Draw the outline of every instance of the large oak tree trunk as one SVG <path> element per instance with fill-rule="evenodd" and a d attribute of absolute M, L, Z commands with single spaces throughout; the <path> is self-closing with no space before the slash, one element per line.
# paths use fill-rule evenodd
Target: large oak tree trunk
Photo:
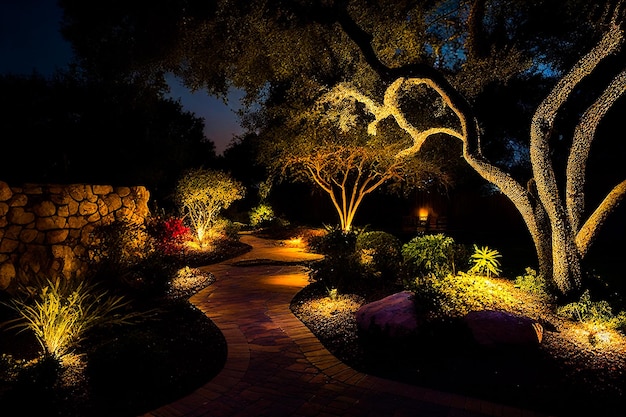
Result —
<path fill-rule="evenodd" d="M 368 64 L 390 83 L 381 106 L 355 92 L 352 98 L 362 102 L 375 118 L 368 131 L 375 135 L 375 124 L 390 116 L 414 139 L 414 145 L 398 154 L 404 158 L 419 150 L 424 141 L 435 134 L 447 134 L 463 141 L 463 157 L 484 179 L 497 186 L 513 203 L 521 215 L 532 238 L 537 254 L 540 274 L 551 280 L 560 293 L 566 297 L 575 295 L 581 290 L 583 274 L 581 264 L 590 244 L 608 215 L 626 195 L 626 180 L 618 183 L 581 227 L 584 204 L 584 170 L 598 123 L 612 105 L 626 90 L 626 69 L 619 74 L 581 118 L 574 136 L 566 176 L 565 192 L 561 193 L 554 172 L 549 141 L 557 114 L 583 79 L 596 70 L 601 61 L 621 48 L 624 38 L 619 5 L 606 32 L 594 48 L 586 54 L 562 77 L 536 110 L 530 128 L 530 151 L 533 179 L 529 188 L 524 187 L 507 173 L 483 158 L 480 146 L 480 129 L 469 102 L 452 86 L 440 72 L 430 66 L 417 64 L 391 69 L 380 62 L 371 44 L 372 37 L 356 25 L 347 14 L 340 16 L 340 25 L 360 48 Z M 397 103 L 403 88 L 424 84 L 436 91 L 458 118 L 460 128 L 420 130 L 408 123 Z M 475 22 L 480 16 L 482 0 L 474 2 Z M 469 45 L 473 44 L 480 34 L 477 30 L 470 34 Z"/>

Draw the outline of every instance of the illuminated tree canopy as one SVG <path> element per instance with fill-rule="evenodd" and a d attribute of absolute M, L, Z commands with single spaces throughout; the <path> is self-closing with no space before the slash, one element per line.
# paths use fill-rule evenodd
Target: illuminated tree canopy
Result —
<path fill-rule="evenodd" d="M 265 132 L 260 158 L 276 175 L 312 183 L 328 195 L 339 218 L 342 230 L 349 230 L 352 226 L 358 209 L 366 196 L 378 190 L 409 190 L 414 188 L 429 189 L 448 187 L 454 179 L 448 170 L 451 164 L 444 164 L 443 152 L 415 155 L 410 154 L 400 155 L 401 151 L 410 144 L 410 137 L 398 129 L 391 126 L 382 127 L 378 135 L 372 136 L 357 122 L 358 116 L 354 114 L 349 115 L 355 123 L 351 129 L 335 127 L 333 115 L 339 116 L 344 115 L 319 106 L 311 111 L 299 113 L 302 117 L 290 119 L 288 124 Z"/>
<path fill-rule="evenodd" d="M 400 160 L 429 143 L 449 136 L 462 142 L 464 159 L 486 180 L 496 185 L 516 206 L 531 234 L 537 251 L 540 272 L 553 280 L 563 294 L 574 294 L 582 287 L 582 261 L 605 219 L 622 198 L 626 184 L 613 185 L 596 210 L 589 210 L 585 185 L 590 151 L 601 122 L 624 93 L 623 61 L 623 1 L 466 0 L 390 1 L 380 0 L 270 1 L 242 0 L 184 0 L 128 5 L 120 0 L 87 7 L 77 0 L 63 0 L 66 34 L 85 63 L 100 63 L 110 73 L 147 78 L 153 86 L 168 70 L 184 78 L 189 86 L 222 95 L 232 86 L 247 90 L 249 103 L 263 106 L 263 112 L 250 112 L 246 125 L 261 137 L 276 139 L 277 126 L 286 126 L 323 101 L 328 109 L 338 108 L 338 126 L 361 125 L 361 140 L 368 143 L 368 133 L 381 135 L 381 123 L 391 120 L 411 139 L 406 148 L 396 150 Z M 487 96 L 504 97 L 512 86 L 526 83 L 535 91 L 535 99 L 520 103 L 511 112 L 525 113 L 511 126 L 499 130 L 501 101 Z M 511 172 L 489 152 L 503 142 L 528 148 L 529 171 L 523 175 Z M 442 115 L 440 123 L 426 124 L 419 109 L 433 103 Z M 345 110 L 347 102 L 358 103 L 370 119 L 352 119 Z M 578 113 L 569 107 L 571 101 L 583 101 L 597 96 Z M 297 143 L 300 130 L 281 140 Z M 572 132 L 564 126 L 567 121 L 575 126 Z M 149 44 L 161 38 L 158 49 Z"/>
<path fill-rule="evenodd" d="M 566 68 L 572 63 L 570 53 L 589 43 L 590 14 L 597 13 L 598 5 L 582 0 L 551 2 L 539 0 L 438 0 L 419 1 L 357 0 L 292 1 L 274 0 L 141 0 L 130 2 L 119 0 L 89 4 L 79 0 L 59 0 L 64 11 L 63 34 L 72 44 L 82 66 L 103 77 L 145 79 L 150 85 L 163 86 L 162 77 L 167 71 L 182 76 L 189 86 L 224 95 L 230 86 L 244 89 L 253 96 L 270 88 L 299 88 L 331 85 L 338 81 L 358 80 L 359 86 L 371 89 L 414 70 L 424 71 L 427 66 L 443 73 L 468 97 L 476 96 L 490 82 L 507 80 L 529 67 L 540 65 L 532 59 L 540 56 L 543 62 L 557 69 Z M 370 44 L 374 55 L 364 55 L 358 46 L 364 42 Z"/>
<path fill-rule="evenodd" d="M 626 92 L 626 68 L 616 75 L 594 103 L 584 113 L 576 126 L 567 165 L 564 193 L 559 188 L 554 170 L 548 141 L 554 121 L 565 102 L 585 77 L 593 72 L 603 59 L 617 51 L 623 45 L 624 33 L 618 20 L 621 16 L 616 12 L 609 24 L 607 32 L 593 49 L 581 58 L 571 70 L 564 75 L 536 110 L 530 128 L 530 153 L 533 175 L 529 187 L 525 187 L 508 174 L 486 160 L 480 153 L 480 142 L 470 142 L 479 136 L 478 132 L 472 132 L 471 115 L 465 114 L 442 87 L 428 78 L 399 78 L 386 89 L 383 104 L 378 105 L 371 99 L 344 85 L 339 85 L 322 101 L 334 101 L 351 99 L 362 103 L 375 118 L 368 126 L 368 133 L 376 135 L 378 122 L 392 116 L 399 126 L 409 134 L 413 140 L 412 146 L 397 153 L 398 158 L 418 151 L 427 139 L 436 134 L 443 133 L 463 141 L 463 155 L 467 162 L 484 178 L 498 187 L 515 205 L 521 214 L 532 236 L 539 257 L 541 273 L 551 272 L 555 284 L 562 293 L 566 294 L 581 287 L 581 262 L 607 216 L 621 201 L 626 193 L 626 179 L 615 186 L 583 224 L 585 178 L 586 164 L 599 122 L 616 101 Z M 459 128 L 432 128 L 421 130 L 408 122 L 398 104 L 404 90 L 423 83 L 437 92 L 459 121 Z M 565 194 L 565 201 L 560 198 Z"/>
<path fill-rule="evenodd" d="M 245 194 L 245 188 L 241 183 L 235 180 L 227 173 L 222 171 L 201 168 L 188 170 L 178 181 L 174 198 L 181 213 L 191 226 L 199 243 L 205 243 L 205 237 L 207 233 L 213 226 L 221 211 L 229 207 L 233 202 L 243 198 Z"/>

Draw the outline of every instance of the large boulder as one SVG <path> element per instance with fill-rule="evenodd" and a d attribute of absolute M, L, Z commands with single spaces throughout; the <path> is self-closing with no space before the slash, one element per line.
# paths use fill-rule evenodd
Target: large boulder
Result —
<path fill-rule="evenodd" d="M 374 336 L 381 336 L 394 339 L 402 339 L 417 335 L 420 320 L 418 319 L 412 293 L 408 291 L 404 291 L 390 295 L 377 301 L 363 305 L 356 313 L 356 318 L 358 329 L 364 334 Z"/>
<path fill-rule="evenodd" d="M 543 327 L 537 321 L 530 318 L 502 311 L 488 310 L 483 310 L 479 311 L 473 311 L 464 316 L 463 320 L 469 329 L 474 340 L 478 345 L 491 348 L 495 348 L 507 346 L 514 347 L 530 347 L 537 346 L 541 343 L 543 335 Z"/>

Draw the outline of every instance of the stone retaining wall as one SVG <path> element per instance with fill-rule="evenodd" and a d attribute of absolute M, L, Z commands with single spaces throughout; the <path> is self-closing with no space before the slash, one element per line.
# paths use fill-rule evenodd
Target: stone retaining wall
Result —
<path fill-rule="evenodd" d="M 25 279 L 31 274 L 55 276 L 60 275 L 68 279 L 83 276 L 87 269 L 86 255 L 92 232 L 95 227 L 121 221 L 137 224 L 142 223 L 149 214 L 148 204 L 149 193 L 143 186 L 129 187 L 115 187 L 108 185 L 73 184 L 69 185 L 26 185 L 19 187 L 10 187 L 7 183 L 0 181 L 0 290 L 6 290 L 20 279 Z"/>

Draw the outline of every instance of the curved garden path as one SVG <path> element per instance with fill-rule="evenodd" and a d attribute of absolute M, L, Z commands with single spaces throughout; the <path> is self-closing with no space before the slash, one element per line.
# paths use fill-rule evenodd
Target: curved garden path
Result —
<path fill-rule="evenodd" d="M 515 416 L 538 416 L 533 412 L 509 407 L 467 397 L 404 384 L 360 373 L 343 364 L 324 348 L 315 336 L 292 313 L 289 306 L 294 295 L 308 283 L 306 269 L 294 263 L 315 259 L 319 256 L 298 249 L 277 245 L 276 241 L 262 239 L 251 235 L 242 235 L 241 240 L 254 248 L 250 252 L 218 264 L 202 267 L 216 276 L 215 282 L 192 297 L 191 302 L 203 311 L 220 329 L 224 335 L 228 346 L 227 360 L 223 369 L 215 378 L 183 398 L 147 413 L 143 417 L 223 417 L 227 416 L 248 417 L 317 416 L 322 417 L 345 416 L 398 417 L 411 416 L 444 417 Z"/>

